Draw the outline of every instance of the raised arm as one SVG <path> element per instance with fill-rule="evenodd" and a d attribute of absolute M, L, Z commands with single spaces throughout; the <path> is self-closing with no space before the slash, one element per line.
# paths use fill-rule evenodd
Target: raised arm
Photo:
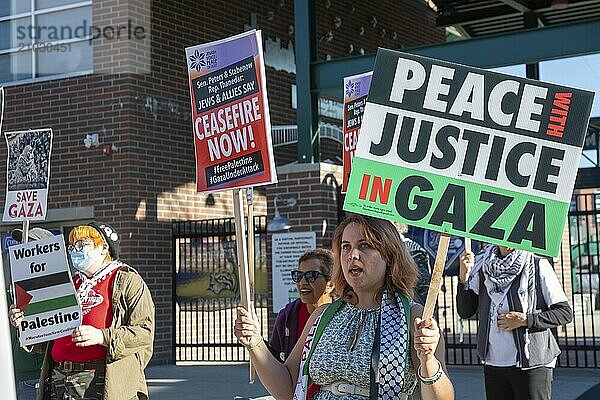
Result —
<path fill-rule="evenodd" d="M 235 322 L 234 333 L 240 343 L 248 349 L 254 366 L 262 383 L 272 396 L 278 399 L 292 399 L 297 381 L 300 361 L 303 347 L 310 328 L 326 306 L 319 307 L 312 313 L 301 335 L 292 352 L 283 365 L 270 352 L 260 334 L 260 323 L 252 305 L 251 312 L 242 307 L 237 308 L 237 318 Z"/>
<path fill-rule="evenodd" d="M 464 251 L 459 258 L 460 263 L 459 280 L 456 297 L 458 315 L 462 318 L 468 318 L 475 314 L 478 308 L 478 295 L 472 290 L 468 288 L 468 283 L 473 265 L 474 265 L 474 253 L 468 251 Z"/>
<path fill-rule="evenodd" d="M 421 400 L 454 400 L 454 388 L 449 378 L 447 368 L 445 362 L 445 342 L 435 319 L 431 318 L 423 320 L 421 319 L 423 308 L 421 305 L 417 304 L 412 307 L 413 319 L 413 325 L 412 336 L 413 346 L 411 346 L 411 357 L 416 370 L 420 389 Z"/>

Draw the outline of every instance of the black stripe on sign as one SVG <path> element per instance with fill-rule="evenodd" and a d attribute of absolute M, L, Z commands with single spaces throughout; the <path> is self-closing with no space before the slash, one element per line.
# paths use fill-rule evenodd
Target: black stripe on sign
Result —
<path fill-rule="evenodd" d="M 67 271 L 57 273 L 15 282 L 16 285 L 18 285 L 27 291 L 34 290 L 51 286 L 58 285 L 70 282 L 70 277 Z"/>

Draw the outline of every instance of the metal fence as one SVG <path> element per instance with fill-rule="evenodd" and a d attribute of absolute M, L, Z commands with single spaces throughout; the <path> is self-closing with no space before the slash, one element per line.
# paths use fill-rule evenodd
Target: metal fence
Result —
<path fill-rule="evenodd" d="M 173 224 L 174 256 L 174 311 L 176 319 L 173 335 L 175 339 L 174 359 L 178 361 L 246 361 L 248 357 L 244 349 L 238 345 L 232 331 L 235 318 L 235 309 L 239 303 L 236 268 L 235 231 L 232 218 L 189 222 L 177 222 Z M 574 312 L 573 322 L 556 330 L 555 334 L 562 351 L 558 361 L 558 366 L 600 368 L 600 300 L 599 295 L 600 193 L 577 193 L 573 197 L 568 217 L 569 237 L 564 239 L 561 253 L 554 264 L 559 280 L 563 286 Z M 464 365 L 476 365 L 480 363 L 476 352 L 477 318 L 462 320 L 457 315 L 455 300 L 457 284 L 457 277 L 445 276 L 439 297 L 436 315 L 444 334 L 446 342 L 446 359 L 449 364 Z M 266 259 L 267 237 L 265 216 L 255 218 L 256 278 L 256 300 L 257 312 L 262 322 L 263 337 L 268 337 L 268 309 L 269 298 Z"/>
<path fill-rule="evenodd" d="M 556 328 L 554 333 L 562 352 L 558 359 L 558 367 L 600 368 L 600 299 L 598 282 L 600 277 L 598 257 L 600 237 L 600 194 L 578 192 L 573 196 L 568 215 L 568 237 L 564 238 L 561 252 L 555 260 L 554 267 L 559 280 L 563 287 L 574 313 L 574 319 L 570 324 Z M 455 301 L 458 278 L 445 276 L 439 297 L 437 317 L 444 332 L 446 341 L 446 359 L 449 364 L 464 365 L 478 365 L 480 361 L 476 353 L 477 333 L 477 317 L 465 320 L 461 319 L 457 314 Z"/>
<path fill-rule="evenodd" d="M 174 249 L 173 270 L 173 310 L 175 317 L 173 335 L 175 343 L 173 356 L 176 361 L 248 361 L 248 355 L 244 348 L 239 345 L 233 333 L 233 326 L 236 316 L 236 309 L 240 303 L 239 296 L 235 228 L 233 220 L 228 218 L 173 223 L 172 232 Z M 268 322 L 268 308 L 266 258 L 266 216 L 256 216 L 254 220 L 255 232 L 255 307 L 262 323 L 263 335 L 267 338 Z"/>

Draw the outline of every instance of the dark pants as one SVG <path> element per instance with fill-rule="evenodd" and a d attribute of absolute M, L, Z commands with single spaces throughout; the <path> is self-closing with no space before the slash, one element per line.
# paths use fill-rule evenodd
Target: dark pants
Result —
<path fill-rule="evenodd" d="M 487 400 L 551 400 L 551 387 L 553 376 L 553 368 L 541 367 L 525 370 L 515 367 L 496 367 L 484 365 L 485 387 Z"/>

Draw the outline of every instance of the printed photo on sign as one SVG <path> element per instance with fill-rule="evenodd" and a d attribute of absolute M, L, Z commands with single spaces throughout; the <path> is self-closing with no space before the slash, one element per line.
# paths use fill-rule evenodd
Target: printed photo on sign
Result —
<path fill-rule="evenodd" d="M 271 130 L 260 32 L 253 30 L 227 39 L 186 48 L 193 121 L 193 127 L 196 161 L 196 183 L 198 192 L 209 192 L 241 187 L 255 186 L 276 182 L 276 176 L 271 139 Z"/>
<path fill-rule="evenodd" d="M 8 250 L 16 306 L 24 312 L 24 318 L 19 327 L 19 336 L 21 345 L 25 346 L 43 342 L 70 335 L 75 328 L 81 325 L 82 317 L 82 310 L 77 298 L 68 263 L 65 242 L 62 234 L 51 238 L 39 240 L 25 244 L 11 246 Z"/>
<path fill-rule="evenodd" d="M 554 256 L 558 254 L 594 96 L 592 92 L 498 73 L 380 48 L 377 54 L 371 85 L 344 205 L 344 210 L 384 218 L 449 234 L 531 251 L 543 255 Z"/>
<path fill-rule="evenodd" d="M 358 138 L 371 81 L 372 76 L 372 72 L 367 73 L 344 78 L 344 89 L 343 122 L 344 130 L 343 153 L 342 159 L 343 161 L 343 176 L 342 193 L 345 193 L 349 179 L 352 161 L 354 154 Z"/>
<path fill-rule="evenodd" d="M 3 221 L 8 222 L 13 222 L 29 220 L 44 220 L 46 216 L 47 197 L 50 173 L 50 161 L 52 146 L 52 129 L 47 129 L 12 132 L 7 132 L 5 136 L 8 148 L 7 167 L 7 193 Z"/>

